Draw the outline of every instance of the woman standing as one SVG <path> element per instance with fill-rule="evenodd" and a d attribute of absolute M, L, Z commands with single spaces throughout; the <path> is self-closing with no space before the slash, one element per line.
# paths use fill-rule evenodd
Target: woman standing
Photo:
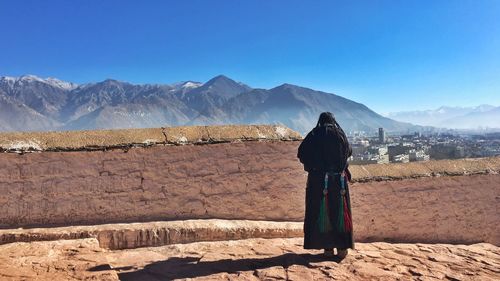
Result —
<path fill-rule="evenodd" d="M 352 232 L 352 222 L 348 184 L 350 174 L 347 168 L 347 160 L 351 155 L 352 151 L 344 132 L 330 112 L 325 112 L 320 115 L 317 125 L 304 139 L 298 149 L 298 157 L 308 173 L 306 193 L 306 207 L 304 225 L 304 249 L 324 249 L 326 256 L 333 256 L 333 248 L 337 248 L 337 256 L 341 259 L 345 258 L 348 248 L 354 249 L 354 244 Z"/>

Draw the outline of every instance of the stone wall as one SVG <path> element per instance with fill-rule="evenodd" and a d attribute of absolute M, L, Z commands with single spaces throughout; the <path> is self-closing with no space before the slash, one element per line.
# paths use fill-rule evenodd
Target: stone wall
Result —
<path fill-rule="evenodd" d="M 285 221 L 301 221 L 303 217 L 306 174 L 295 157 L 301 136 L 286 128 L 277 126 L 222 126 L 64 133 L 0 134 L 0 147 L 5 151 L 18 153 L 0 153 L 0 228 L 44 226 L 76 225 L 163 220 L 202 219 L 207 218 Z M 440 161 L 402 164 L 352 166 L 355 182 L 351 187 L 356 238 L 363 241 L 436 242 L 470 243 L 483 241 L 500 245 L 498 208 L 500 195 L 500 158 L 470 160 Z"/>

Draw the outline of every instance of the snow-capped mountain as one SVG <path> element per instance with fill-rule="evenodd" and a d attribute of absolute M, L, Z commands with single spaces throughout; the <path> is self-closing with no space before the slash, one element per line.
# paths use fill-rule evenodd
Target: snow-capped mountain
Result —
<path fill-rule="evenodd" d="M 4 84 L 14 87 L 14 85 L 21 85 L 25 83 L 29 84 L 35 82 L 43 83 L 62 89 L 67 90 L 71 90 L 77 87 L 78 85 L 74 83 L 62 81 L 58 79 L 49 77 L 50 78 L 41 78 L 34 75 L 25 75 L 18 77 L 10 77 L 8 76 L 0 77 L 0 84 Z"/>
<path fill-rule="evenodd" d="M 182 82 L 176 83 L 172 85 L 175 89 L 192 89 L 197 88 L 203 85 L 204 84 L 200 82 L 188 81 L 184 81 Z"/>
<path fill-rule="evenodd" d="M 411 111 L 389 113 L 388 116 L 393 119 L 404 122 L 408 122 L 419 125 L 430 126 L 445 128 L 461 129 L 494 128 L 500 128 L 500 115 L 497 113 L 500 112 L 500 107 L 496 107 L 491 105 L 478 105 L 480 106 L 468 107 L 451 107 L 443 106 L 433 110 Z"/>
<path fill-rule="evenodd" d="M 382 126 L 388 131 L 405 131 L 419 129 L 411 124 L 395 121 L 377 114 L 364 105 L 336 95 L 288 84 L 269 89 L 255 89 L 222 75 L 217 76 L 204 83 L 188 81 L 168 85 L 154 84 L 136 85 L 126 82 L 109 79 L 101 82 L 78 85 L 53 78 L 43 79 L 32 75 L 19 77 L 0 77 L 0 131 L 65 130 L 131 128 L 188 125 L 277 123 L 284 124 L 302 133 L 306 132 L 314 126 L 319 114 L 324 111 L 332 111 L 340 123 L 348 131 L 356 130 L 373 131 Z"/>

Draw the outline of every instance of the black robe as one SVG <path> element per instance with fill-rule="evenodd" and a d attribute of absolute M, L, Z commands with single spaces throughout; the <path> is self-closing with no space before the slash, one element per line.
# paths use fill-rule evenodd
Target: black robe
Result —
<path fill-rule="evenodd" d="M 318 220 L 320 209 L 320 204 L 323 197 L 324 180 L 326 171 L 332 173 L 328 180 L 328 196 L 329 216 L 331 225 L 336 225 L 338 222 L 338 212 L 340 201 L 340 173 L 346 169 L 348 178 L 350 178 L 347 168 L 347 159 L 351 154 L 351 148 L 343 132 L 336 133 L 334 125 L 328 125 L 314 128 L 305 138 L 299 147 L 298 156 L 308 174 L 306 193 L 306 207 L 304 223 L 304 249 L 327 249 L 336 248 L 345 249 L 350 248 L 354 249 L 354 242 L 352 231 L 346 233 L 333 230 L 325 233 L 319 232 Z M 347 204 L 350 213 L 351 208 L 348 184 L 347 178 L 345 182 Z"/>

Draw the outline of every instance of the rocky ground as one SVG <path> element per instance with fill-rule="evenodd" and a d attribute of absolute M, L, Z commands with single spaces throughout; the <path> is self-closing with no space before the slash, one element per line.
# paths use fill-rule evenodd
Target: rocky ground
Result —
<path fill-rule="evenodd" d="M 351 250 L 348 257 L 341 262 L 325 259 L 319 251 L 303 251 L 301 238 L 277 239 L 253 239 L 217 242 L 202 242 L 125 250 L 105 250 L 100 248 L 97 239 L 90 238 L 77 240 L 63 240 L 47 242 L 13 243 L 0 246 L 0 280 L 150 280 L 398 280 L 500 280 L 500 248 L 489 244 L 460 245 L 438 244 L 400 244 L 378 243 L 357 243 L 357 250 Z"/>

